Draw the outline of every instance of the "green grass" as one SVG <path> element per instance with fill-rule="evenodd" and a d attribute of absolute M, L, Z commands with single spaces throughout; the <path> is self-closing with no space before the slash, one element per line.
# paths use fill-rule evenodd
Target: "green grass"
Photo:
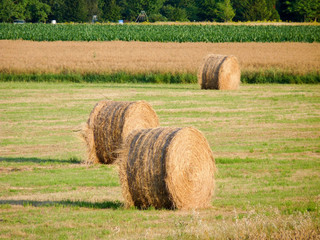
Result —
<path fill-rule="evenodd" d="M 0 23 L 0 39 L 20 39 L 38 41 L 108 41 L 119 40 L 123 41 L 166 42 L 319 42 L 320 38 L 319 31 L 320 27 L 316 25 L 294 26 L 274 26 L 270 25 L 266 26 L 258 25 L 259 26 L 233 25 L 126 25 L 121 25 L 77 24 L 59 24 L 55 25 L 45 24 L 16 24 Z"/>
<path fill-rule="evenodd" d="M 168 84 L 193 84 L 197 83 L 197 75 L 190 73 L 162 73 L 158 72 L 152 73 L 138 73 L 134 74 L 125 72 L 121 72 L 106 74 L 83 74 L 75 73 L 47 74 L 18 74 L 0 72 L 0 82 L 60 82 L 83 83 L 145 83 Z M 283 84 L 320 84 L 320 72 L 311 72 L 303 74 L 298 74 L 271 69 L 257 72 L 250 72 L 244 71 L 241 75 L 241 83 L 258 84 L 278 83 Z"/>
<path fill-rule="evenodd" d="M 306 238 L 314 239 L 320 232 L 319 184 L 320 180 L 320 85 L 243 84 L 238 91 L 218 91 L 200 90 L 196 84 L 136 84 L 102 83 L 0 82 L 0 119 L 1 123 L 0 146 L 0 238 L 7 239 L 200 239 L 260 239 L 265 235 L 267 239 Z M 212 200 L 212 209 L 193 211 L 146 210 L 124 209 L 117 167 L 113 166 L 87 166 L 81 163 L 85 156 L 85 148 L 79 136 L 79 132 L 95 103 L 103 99 L 128 101 L 143 100 L 150 102 L 158 115 L 162 126 L 194 126 L 202 131 L 212 148 L 218 169 L 215 194 Z"/>

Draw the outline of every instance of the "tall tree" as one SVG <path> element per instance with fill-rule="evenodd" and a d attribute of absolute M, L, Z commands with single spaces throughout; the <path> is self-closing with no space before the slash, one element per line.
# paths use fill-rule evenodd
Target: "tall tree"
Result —
<path fill-rule="evenodd" d="M 196 4 L 196 0 L 181 0 L 182 7 L 183 6 L 186 10 L 188 19 L 191 21 L 197 21 L 199 20 L 198 16 L 199 12 L 199 9 Z"/>
<path fill-rule="evenodd" d="M 306 21 L 318 21 L 320 17 L 320 0 L 296 0 L 292 2 L 290 1 L 286 1 L 286 3 L 288 7 L 288 12 L 299 15 L 298 16 L 299 20 Z"/>
<path fill-rule="evenodd" d="M 100 15 L 99 2 L 99 0 L 86 0 L 86 4 L 87 12 L 88 16 L 87 17 L 89 20 L 92 19 L 93 15 Z"/>
<path fill-rule="evenodd" d="M 5 22 L 12 22 L 13 20 L 17 18 L 21 18 L 22 16 L 22 14 L 18 12 L 16 6 L 12 0 L 0 0 L 0 21 Z"/>
<path fill-rule="evenodd" d="M 216 17 L 216 1 L 214 0 L 196 0 L 195 2 L 199 10 L 198 17 L 199 20 L 202 21 L 214 21 Z"/>
<path fill-rule="evenodd" d="M 48 16 L 48 19 L 52 20 L 56 20 L 58 22 L 64 22 L 65 20 L 65 11 L 66 7 L 65 2 L 64 0 L 43 0 L 41 1 L 47 4 L 51 7 L 51 12 Z"/>
<path fill-rule="evenodd" d="M 71 0 L 65 0 L 65 19 L 66 21 L 79 22 L 86 22 L 90 20 L 92 19 L 88 19 L 88 11 L 85 0 L 79 0 L 75 1 Z"/>
<path fill-rule="evenodd" d="M 233 0 L 234 6 L 236 10 L 236 15 L 235 20 L 246 21 L 268 20 L 271 20 L 277 19 L 280 17 L 279 16 L 275 8 L 276 2 L 276 0 Z"/>
<path fill-rule="evenodd" d="M 280 16 L 280 19 L 284 21 L 297 21 L 295 14 L 290 13 L 288 10 L 288 4 L 285 2 L 289 2 L 286 0 L 278 0 L 276 6 L 276 8 Z"/>
<path fill-rule="evenodd" d="M 235 13 L 232 7 L 230 0 L 224 0 L 221 2 L 217 3 L 217 9 L 216 13 L 218 18 L 219 19 L 225 22 L 232 21 L 232 20 L 235 15 Z"/>
<path fill-rule="evenodd" d="M 171 5 L 165 5 L 161 10 L 161 14 L 166 17 L 169 21 L 188 21 L 187 13 L 185 8 L 175 7 Z"/>
<path fill-rule="evenodd" d="M 182 16 L 183 20 L 187 19 L 191 21 L 198 20 L 198 9 L 195 0 L 165 0 L 163 9 L 164 8 L 169 5 L 170 5 L 177 9 L 176 13 L 177 12 L 179 12 L 180 15 L 184 15 L 183 18 Z M 177 18 L 179 19 L 179 18 L 181 19 L 181 17 Z"/>
<path fill-rule="evenodd" d="M 41 2 L 38 0 L 18 0 L 14 1 L 8 0 L 1 0 L 0 3 L 0 17 L 1 21 L 10 22 L 18 18 L 23 19 L 30 22 L 45 22 L 48 18 L 49 13 L 50 15 L 51 10 L 50 6 L 48 4 Z"/>
<path fill-rule="evenodd" d="M 100 4 L 101 14 L 102 19 L 109 21 L 116 21 L 122 19 L 122 13 L 121 15 L 122 9 L 119 4 L 116 0 L 102 0 Z"/>
<path fill-rule="evenodd" d="M 24 7 L 25 11 L 24 16 L 25 14 L 25 18 L 27 21 L 36 22 L 46 22 L 47 18 L 48 20 L 48 15 L 49 15 L 51 11 L 51 7 L 49 5 L 42 2 L 40 2 L 37 0 L 30 0 L 23 2 L 25 3 Z"/>

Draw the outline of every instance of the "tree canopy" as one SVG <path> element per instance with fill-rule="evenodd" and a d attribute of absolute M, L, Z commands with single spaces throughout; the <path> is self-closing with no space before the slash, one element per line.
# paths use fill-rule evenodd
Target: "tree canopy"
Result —
<path fill-rule="evenodd" d="M 79 0 L 75 1 L 71 0 L 0 0 L 0 22 L 11 22 L 16 19 L 22 19 L 28 22 L 44 22 L 52 20 L 59 22 L 88 22 L 92 20 L 93 15 L 98 15 L 98 21 L 106 22 L 122 20 L 129 21 L 135 21 L 141 11 L 145 11 L 150 21 L 219 21 L 223 22 L 228 21 L 264 21 L 269 20 L 298 21 L 319 21 L 320 11 L 320 0 Z"/>

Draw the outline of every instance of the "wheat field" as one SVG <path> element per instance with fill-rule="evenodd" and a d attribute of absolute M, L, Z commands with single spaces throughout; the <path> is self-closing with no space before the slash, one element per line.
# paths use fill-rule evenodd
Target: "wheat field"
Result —
<path fill-rule="evenodd" d="M 152 72 L 164 72 L 179 73 L 183 72 L 192 73 L 196 73 L 203 58 L 210 53 L 228 55 L 234 55 L 238 58 L 242 70 L 247 71 L 257 71 L 269 69 L 279 69 L 285 71 L 304 74 L 305 73 L 319 71 L 320 59 L 320 43 L 201 43 L 180 43 L 138 42 L 123 42 L 119 41 L 103 42 L 44 42 L 0 40 L 0 72 L 13 73 L 63 73 L 67 72 L 88 73 L 106 73 L 123 71 L 131 73 Z"/>

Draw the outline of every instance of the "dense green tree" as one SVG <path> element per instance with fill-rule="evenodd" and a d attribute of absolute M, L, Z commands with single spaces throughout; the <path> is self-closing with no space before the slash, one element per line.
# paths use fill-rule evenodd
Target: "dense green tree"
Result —
<path fill-rule="evenodd" d="M 37 0 L 18 0 L 14 1 L 8 0 L 1 0 L 0 3 L 0 17 L 1 21 L 10 22 L 11 22 L 15 19 L 23 19 L 30 22 L 44 22 L 48 19 L 48 15 L 49 15 L 51 11 L 51 7 L 47 4 L 39 1 Z"/>
<path fill-rule="evenodd" d="M 195 2 L 197 7 L 199 10 L 198 15 L 198 19 L 201 21 L 214 21 L 216 17 L 216 1 L 214 0 L 196 0 Z"/>
<path fill-rule="evenodd" d="M 277 5 L 279 0 L 266 0 L 267 6 L 267 7 L 271 13 L 271 14 L 268 20 L 274 20 L 278 21 L 280 20 L 280 16 L 277 10 Z"/>
<path fill-rule="evenodd" d="M 24 13 L 26 21 L 37 22 L 46 22 L 48 19 L 48 15 L 49 15 L 51 11 L 51 7 L 47 4 L 40 2 L 37 0 L 27 0 L 29 1 L 24 1 Z"/>
<path fill-rule="evenodd" d="M 177 11 L 180 16 L 181 17 L 175 17 L 178 19 L 183 19 L 184 22 L 187 19 L 191 21 L 198 20 L 198 9 L 195 0 L 168 0 L 164 2 L 164 8 L 169 5 L 172 6 L 177 9 Z"/>
<path fill-rule="evenodd" d="M 148 16 L 148 20 L 151 22 L 164 22 L 168 21 L 168 19 L 160 13 L 154 13 Z"/>
<path fill-rule="evenodd" d="M 187 13 L 186 9 L 178 7 L 175 7 L 171 5 L 165 5 L 161 10 L 161 14 L 167 18 L 167 20 L 172 21 L 188 21 Z"/>
<path fill-rule="evenodd" d="M 199 9 L 196 4 L 196 0 L 181 0 L 181 3 L 182 5 L 186 10 L 188 18 L 191 21 L 199 21 L 199 16 L 198 18 L 199 13 Z"/>
<path fill-rule="evenodd" d="M 98 15 L 98 20 L 109 21 L 116 21 L 120 19 L 135 21 L 142 10 L 148 15 L 150 21 L 227 21 L 234 20 L 239 21 L 278 20 L 280 19 L 294 21 L 318 21 L 320 14 L 320 0 L 79 0 L 75 1 L 71 0 L 0 0 L 0 21 L 9 22 L 19 18 L 34 22 L 43 22 L 54 19 L 60 22 L 70 21 L 79 22 L 87 22 L 91 21 L 93 15 Z"/>
<path fill-rule="evenodd" d="M 278 12 L 281 20 L 286 21 L 298 21 L 295 18 L 294 14 L 288 12 L 288 5 L 285 3 L 289 1 L 287 0 L 278 0 L 276 4 L 276 9 Z"/>
<path fill-rule="evenodd" d="M 88 11 L 85 0 L 79 0 L 75 1 L 71 0 L 65 0 L 65 6 L 64 17 L 65 21 L 80 22 L 86 22 L 92 20 L 90 19 L 92 18 L 88 19 Z"/>
<path fill-rule="evenodd" d="M 320 0 L 296 0 L 294 1 L 287 1 L 285 2 L 288 7 L 287 6 L 287 11 L 289 12 L 297 15 L 298 20 L 303 21 L 318 21 L 320 16 Z"/>
<path fill-rule="evenodd" d="M 18 12 L 16 6 L 12 0 L 0 0 L 0 21 L 5 22 L 11 22 L 15 19 L 18 18 L 22 18 L 21 13 Z"/>
<path fill-rule="evenodd" d="M 86 0 L 86 4 L 87 12 L 88 16 L 87 17 L 89 20 L 92 19 L 93 15 L 98 15 L 96 16 L 100 15 L 99 2 L 99 0 Z"/>
<path fill-rule="evenodd" d="M 235 13 L 231 4 L 230 0 L 224 0 L 221 2 L 217 3 L 217 7 L 216 14 L 219 20 L 226 22 L 230 21 L 234 18 L 235 14 Z"/>
<path fill-rule="evenodd" d="M 100 4 L 101 12 L 101 17 L 103 20 L 112 21 L 116 21 L 122 19 L 122 9 L 119 4 L 116 0 L 101 0 L 99 6 Z"/>
<path fill-rule="evenodd" d="M 44 0 L 42 1 L 50 6 L 51 6 L 51 12 L 48 17 L 49 20 L 55 20 L 58 22 L 64 22 L 65 20 L 65 8 L 66 10 L 65 1 L 63 0 Z"/>
<path fill-rule="evenodd" d="M 235 20 L 245 21 L 272 20 L 278 20 L 279 16 L 277 12 L 275 7 L 276 3 L 276 0 L 233 0 L 233 4 L 235 9 L 236 9 L 236 15 Z"/>

